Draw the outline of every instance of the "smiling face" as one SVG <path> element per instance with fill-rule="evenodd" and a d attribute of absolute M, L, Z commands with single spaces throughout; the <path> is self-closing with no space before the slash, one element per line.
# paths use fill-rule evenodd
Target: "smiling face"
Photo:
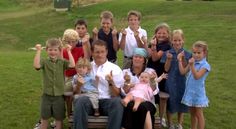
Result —
<path fill-rule="evenodd" d="M 183 48 L 184 43 L 184 39 L 182 35 L 180 33 L 176 33 L 174 34 L 173 35 L 172 40 L 172 44 L 173 48 L 177 51 L 181 49 L 182 48 Z"/>
<path fill-rule="evenodd" d="M 87 66 L 79 66 L 77 67 L 76 68 L 76 72 L 80 74 L 78 75 L 85 76 L 88 72 L 89 70 Z"/>
<path fill-rule="evenodd" d="M 167 29 L 163 27 L 164 28 L 160 28 L 155 34 L 155 36 L 158 42 L 168 41 L 169 36 L 168 31 Z"/>
<path fill-rule="evenodd" d="M 130 15 L 128 19 L 128 23 L 129 27 L 133 30 L 137 30 L 139 27 L 140 21 L 138 17 L 134 15 Z"/>
<path fill-rule="evenodd" d="M 143 56 L 137 55 L 133 55 L 132 60 L 132 64 L 134 67 L 138 67 L 142 68 L 144 66 L 145 62 L 145 58 Z"/>
<path fill-rule="evenodd" d="M 98 45 L 94 45 L 93 51 L 92 52 L 92 56 L 96 64 L 97 65 L 101 65 L 105 63 L 107 59 L 107 57 L 106 57 L 108 52 L 105 46 Z"/>
<path fill-rule="evenodd" d="M 192 55 L 195 60 L 198 61 L 199 61 L 206 57 L 206 53 L 203 48 L 199 47 L 196 47 L 192 48 L 192 54 L 194 55 Z"/>
<path fill-rule="evenodd" d="M 59 57 L 60 53 L 60 50 L 58 46 L 54 46 L 46 48 L 46 53 L 47 51 L 48 57 L 49 57 L 54 60 L 55 60 Z"/>
<path fill-rule="evenodd" d="M 110 31 L 111 26 L 112 28 L 112 20 L 108 18 L 102 18 L 101 21 L 101 26 L 103 30 L 105 33 L 109 33 Z"/>
<path fill-rule="evenodd" d="M 146 72 L 142 72 L 140 76 L 139 77 L 140 82 L 143 83 L 149 83 L 150 81 L 150 75 Z"/>

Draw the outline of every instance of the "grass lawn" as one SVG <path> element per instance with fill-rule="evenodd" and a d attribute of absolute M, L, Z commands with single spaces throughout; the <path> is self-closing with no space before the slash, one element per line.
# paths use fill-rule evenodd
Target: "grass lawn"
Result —
<path fill-rule="evenodd" d="M 179 28 L 183 29 L 185 36 L 185 48 L 190 50 L 192 43 L 197 40 L 202 40 L 207 41 L 209 48 L 208 60 L 211 65 L 212 69 L 206 81 L 206 89 L 210 102 L 210 106 L 204 110 L 206 122 L 206 129 L 235 129 L 236 109 L 235 100 L 236 102 L 236 82 L 233 75 L 236 71 L 236 61 L 233 59 L 236 55 L 236 46 L 234 42 L 236 41 L 236 3 L 232 0 L 225 1 L 221 0 L 215 1 L 175 1 L 153 0 L 129 0 L 109 1 L 84 7 L 74 8 L 69 12 L 55 12 L 51 6 L 43 6 L 40 8 L 19 4 L 19 1 L 25 0 L 15 0 L 3 1 L 0 1 L 0 38 L 0 94 L 0 129 L 31 129 L 37 121 L 39 117 L 39 103 L 41 92 L 41 74 L 33 69 L 32 65 L 35 52 L 26 49 L 33 46 L 37 43 L 44 43 L 49 37 L 61 37 L 65 29 L 69 28 L 73 28 L 74 21 L 78 18 L 85 18 L 88 22 L 89 33 L 95 26 L 99 27 L 99 16 L 101 11 L 106 10 L 111 10 L 115 17 L 115 26 L 119 29 L 126 27 L 127 23 L 126 16 L 128 11 L 134 9 L 142 12 L 142 16 L 141 26 L 148 31 L 148 38 L 152 37 L 155 26 L 162 22 L 166 22 L 170 25 L 172 30 Z M 184 126 L 186 129 L 190 128 L 190 119 L 188 113 L 185 119 Z M 119 59 L 121 60 L 122 54 L 119 50 Z"/>

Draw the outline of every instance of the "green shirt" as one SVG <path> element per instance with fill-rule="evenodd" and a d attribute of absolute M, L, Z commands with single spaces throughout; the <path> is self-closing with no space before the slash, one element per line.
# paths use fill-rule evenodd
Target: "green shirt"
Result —
<path fill-rule="evenodd" d="M 64 94 L 64 86 L 65 82 L 64 77 L 64 71 L 69 68 L 69 62 L 65 60 L 61 59 L 57 59 L 54 63 L 51 59 L 47 58 L 48 59 L 41 59 L 40 63 L 41 65 L 42 72 L 43 80 L 43 93 L 49 95 L 55 96 L 59 96 Z"/>

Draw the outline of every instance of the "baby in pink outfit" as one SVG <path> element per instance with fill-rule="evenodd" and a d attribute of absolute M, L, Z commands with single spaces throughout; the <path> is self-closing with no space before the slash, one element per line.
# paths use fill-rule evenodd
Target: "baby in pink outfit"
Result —
<path fill-rule="evenodd" d="M 154 91 L 156 87 L 156 83 L 160 82 L 162 79 L 167 77 L 167 74 L 162 74 L 158 79 L 154 80 L 154 78 L 152 81 L 151 75 L 147 72 L 142 72 L 139 77 L 139 83 L 136 83 L 135 85 L 121 102 L 126 107 L 129 102 L 133 100 L 134 100 L 134 102 L 133 111 L 137 111 L 138 108 L 141 103 L 145 101 L 149 101 L 151 102 L 154 95 L 153 91 Z M 155 84 L 153 84 L 153 81 L 155 81 Z"/>

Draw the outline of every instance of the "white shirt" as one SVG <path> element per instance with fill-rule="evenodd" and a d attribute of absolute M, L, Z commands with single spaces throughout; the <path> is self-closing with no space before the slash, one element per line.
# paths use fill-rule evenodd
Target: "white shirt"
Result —
<path fill-rule="evenodd" d="M 125 29 L 127 33 L 126 38 L 125 47 L 123 51 L 124 55 L 125 56 L 130 57 L 134 56 L 133 55 L 134 48 L 136 48 L 138 47 L 137 43 L 138 44 L 135 38 L 134 33 L 130 28 L 131 27 L 129 27 Z M 146 39 L 147 39 L 147 34 L 146 30 L 145 30 L 140 27 L 139 28 L 138 30 L 140 39 L 143 37 Z M 120 33 L 119 38 L 119 42 L 121 41 L 122 37 L 122 33 Z"/>
<path fill-rule="evenodd" d="M 123 73 L 119 66 L 116 65 L 108 61 L 107 61 L 103 64 L 99 66 L 96 65 L 94 61 L 92 62 L 91 63 L 92 67 L 91 74 L 94 78 L 97 75 L 99 78 L 98 88 L 99 94 L 99 99 L 111 98 L 111 95 L 109 90 L 109 86 L 107 80 L 105 78 L 106 75 L 110 74 L 111 70 L 112 71 L 113 79 L 116 87 L 119 88 L 123 85 L 124 82 L 123 77 Z"/>

